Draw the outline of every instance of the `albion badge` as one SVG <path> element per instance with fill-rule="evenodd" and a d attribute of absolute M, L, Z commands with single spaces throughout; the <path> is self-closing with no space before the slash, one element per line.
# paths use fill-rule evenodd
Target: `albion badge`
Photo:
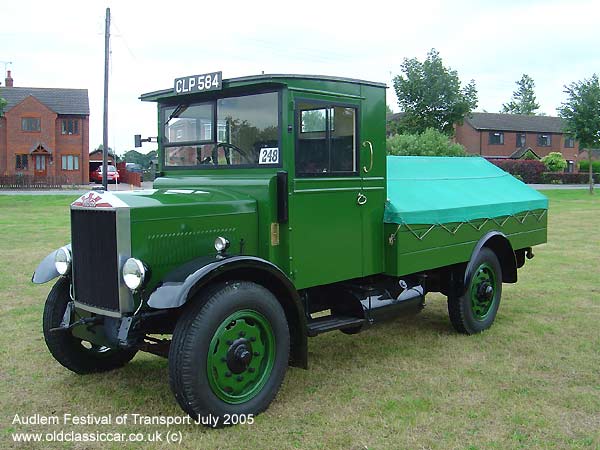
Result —
<path fill-rule="evenodd" d="M 72 204 L 72 206 L 87 207 L 95 208 L 96 207 L 112 207 L 112 205 L 104 200 L 102 196 L 92 192 L 88 193 L 90 194 L 85 194 L 78 199 L 77 201 Z"/>

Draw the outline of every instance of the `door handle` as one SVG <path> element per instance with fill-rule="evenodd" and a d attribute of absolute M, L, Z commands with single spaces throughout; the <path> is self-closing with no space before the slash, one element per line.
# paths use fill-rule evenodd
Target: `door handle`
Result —
<path fill-rule="evenodd" d="M 368 199 L 367 198 L 363 193 L 359 192 L 357 198 L 357 203 L 360 207 L 361 206 L 367 203 Z"/>
<path fill-rule="evenodd" d="M 363 166 L 363 169 L 365 173 L 367 173 L 371 171 L 373 167 L 373 158 L 374 156 L 373 151 L 373 147 L 371 142 L 369 141 L 364 141 L 363 144 L 364 147 L 368 146 L 369 147 L 370 155 L 370 163 L 368 168 L 365 166 Z"/>

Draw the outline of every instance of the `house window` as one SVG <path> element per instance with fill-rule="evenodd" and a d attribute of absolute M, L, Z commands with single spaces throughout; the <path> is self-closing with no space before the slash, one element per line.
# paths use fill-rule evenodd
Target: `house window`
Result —
<path fill-rule="evenodd" d="M 79 170 L 79 156 L 75 155 L 63 155 L 62 158 L 62 170 L 69 170 L 67 171 Z"/>
<path fill-rule="evenodd" d="M 503 132 L 495 131 L 491 131 L 489 134 L 489 144 L 492 145 L 503 145 L 504 143 L 504 134 Z"/>
<path fill-rule="evenodd" d="M 63 120 L 62 121 L 62 126 L 61 133 L 64 135 L 78 135 L 79 133 L 79 120 L 75 119 L 65 119 Z"/>
<path fill-rule="evenodd" d="M 538 137 L 538 146 L 543 147 L 549 147 L 552 145 L 552 141 L 551 136 L 550 134 L 539 134 Z"/>
<path fill-rule="evenodd" d="M 516 147 L 519 148 L 524 148 L 526 145 L 526 134 L 524 133 L 517 133 L 516 136 Z"/>
<path fill-rule="evenodd" d="M 570 137 L 566 136 L 565 138 L 564 147 L 567 148 L 574 148 L 575 146 L 575 139 L 572 137 Z"/>
<path fill-rule="evenodd" d="M 203 122 L 205 123 L 201 123 L 202 129 L 203 127 L 204 140 L 210 141 L 212 138 L 212 123 L 210 122 Z"/>
<path fill-rule="evenodd" d="M 28 168 L 28 155 L 26 154 L 17 154 L 16 157 L 16 170 L 27 170 Z"/>
<path fill-rule="evenodd" d="M 41 129 L 41 122 L 39 118 L 22 118 L 22 129 L 23 131 L 34 132 L 39 132 Z"/>
<path fill-rule="evenodd" d="M 230 140 L 228 137 L 228 132 L 226 123 L 224 121 L 220 121 L 218 122 L 217 131 L 217 138 L 218 142 L 229 142 Z"/>

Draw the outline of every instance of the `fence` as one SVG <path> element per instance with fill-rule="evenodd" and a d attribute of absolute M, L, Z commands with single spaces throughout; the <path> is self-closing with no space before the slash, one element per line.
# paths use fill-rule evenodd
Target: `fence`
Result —
<path fill-rule="evenodd" d="M 119 181 L 123 183 L 127 183 L 136 186 L 140 187 L 142 179 L 142 174 L 137 172 L 131 172 L 127 171 L 125 162 L 121 162 L 117 164 L 117 169 L 120 177 Z"/>
<path fill-rule="evenodd" d="M 0 178 L 0 189 L 62 189 L 63 185 L 67 184 L 67 180 L 65 176 L 56 176 L 36 177 L 32 175 L 2 175 Z"/>

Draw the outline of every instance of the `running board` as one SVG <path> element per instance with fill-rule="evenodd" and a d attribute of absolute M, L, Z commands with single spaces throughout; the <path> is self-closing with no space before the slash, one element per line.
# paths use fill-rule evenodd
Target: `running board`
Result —
<path fill-rule="evenodd" d="M 346 316 L 326 316 L 313 319 L 309 319 L 307 325 L 307 332 L 308 336 L 313 337 L 319 334 L 340 329 L 354 327 L 361 327 L 365 322 L 366 319 Z"/>

